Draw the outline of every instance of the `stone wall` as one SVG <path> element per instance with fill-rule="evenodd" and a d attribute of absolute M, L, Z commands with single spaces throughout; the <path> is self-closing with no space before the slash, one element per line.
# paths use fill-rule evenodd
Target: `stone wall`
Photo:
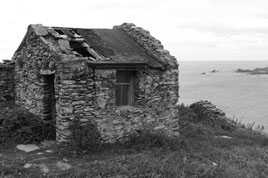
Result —
<path fill-rule="evenodd" d="M 171 134 L 178 134 L 178 128 L 177 121 L 174 117 L 176 113 L 175 107 L 178 100 L 178 70 L 172 69 L 164 71 L 157 69 L 147 68 L 143 68 L 136 70 L 135 89 L 135 102 L 134 106 L 120 107 L 116 106 L 115 89 L 117 69 L 95 69 L 88 65 L 85 59 L 75 59 L 62 60 L 58 67 L 59 77 L 60 76 L 58 101 L 56 105 L 57 115 L 57 139 L 61 142 L 67 141 L 70 134 L 69 125 L 75 119 L 79 119 L 81 123 L 89 121 L 97 123 L 98 128 L 105 142 L 113 142 L 119 139 L 122 139 L 135 131 L 144 128 L 150 128 L 156 130 L 161 129 Z"/>
<path fill-rule="evenodd" d="M 69 124 L 75 119 L 79 119 L 81 123 L 87 122 L 89 120 L 94 120 L 95 116 L 94 114 L 95 90 L 94 75 L 94 71 L 86 65 L 86 60 L 72 59 L 63 59 L 61 63 L 59 63 L 58 70 L 59 75 L 60 79 L 59 84 L 59 92 L 58 99 L 56 105 L 57 116 L 56 120 L 57 136 L 57 140 L 60 142 L 67 141 L 70 134 L 69 128 Z"/>
<path fill-rule="evenodd" d="M 53 55 L 47 45 L 45 45 L 41 39 L 35 33 L 31 26 L 29 26 L 27 33 L 21 44 L 15 53 L 12 60 L 15 64 L 15 101 L 17 105 L 22 106 L 29 110 L 31 112 L 41 116 L 42 119 L 47 120 L 51 120 L 54 114 L 48 112 L 54 112 L 52 107 L 50 110 L 48 107 L 54 104 L 51 98 L 51 86 L 48 86 L 47 80 L 47 76 L 42 74 L 42 72 L 51 67 L 51 62 L 55 60 L 56 57 Z M 55 91 L 55 96 L 57 96 L 58 91 Z M 57 86 L 57 82 L 55 82 L 54 86 Z M 54 85 L 53 84 L 48 85 Z"/>
<path fill-rule="evenodd" d="M 47 120 L 56 121 L 57 140 L 61 142 L 68 141 L 70 134 L 69 125 L 75 119 L 79 119 L 82 124 L 89 121 L 97 123 L 98 129 L 106 142 L 113 142 L 124 137 L 137 130 L 144 128 L 150 128 L 156 130 L 160 129 L 172 134 L 177 134 L 178 128 L 177 122 L 174 117 L 176 113 L 175 107 L 178 99 L 178 65 L 175 58 L 168 53 L 163 47 L 159 41 L 149 35 L 149 33 L 142 29 L 129 24 L 124 24 L 118 28 L 122 28 L 130 36 L 146 49 L 150 55 L 154 57 L 163 67 L 162 69 L 155 69 L 148 67 L 135 68 L 135 103 L 133 106 L 121 107 L 116 106 L 115 90 L 117 69 L 114 67 L 110 69 L 99 69 L 94 65 L 87 63 L 87 59 L 70 54 L 66 54 L 58 53 L 56 48 L 52 50 L 49 44 L 53 42 L 45 32 L 41 30 L 32 30 L 37 27 L 29 26 L 27 33 L 21 44 L 13 57 L 15 64 L 15 100 L 18 105 L 23 106 L 31 112 L 40 115 L 42 119 Z"/>
<path fill-rule="evenodd" d="M 96 115 L 95 119 L 98 123 L 99 129 L 105 141 L 110 142 L 120 139 L 122 139 L 131 133 L 143 128 L 149 128 L 155 130 L 160 129 L 174 135 L 178 134 L 178 128 L 177 121 L 174 117 L 176 113 L 175 107 L 178 100 L 178 70 L 172 69 L 174 70 L 162 71 L 148 68 L 144 68 L 137 71 L 136 79 L 135 98 L 136 101 L 134 106 L 119 107 L 115 105 L 115 78 L 116 70 L 96 70 L 96 104 L 95 109 Z"/>
<path fill-rule="evenodd" d="M 5 59 L 3 63 L 0 63 L 0 102 L 3 101 L 13 100 L 14 98 L 14 64 L 10 62 L 12 61 L 6 60 Z"/>

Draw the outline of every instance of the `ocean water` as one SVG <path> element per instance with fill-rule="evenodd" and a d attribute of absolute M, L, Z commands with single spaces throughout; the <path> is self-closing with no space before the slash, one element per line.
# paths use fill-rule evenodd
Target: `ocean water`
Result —
<path fill-rule="evenodd" d="M 265 132 L 268 132 L 268 75 L 251 75 L 239 73 L 235 73 L 235 70 L 239 68 L 246 69 L 253 69 L 257 68 L 268 67 L 268 61 L 181 61 L 179 66 L 180 72 L 179 80 L 180 84 L 180 96 L 179 103 L 190 104 L 200 100 L 206 100 L 210 101 L 224 111 L 228 117 L 241 121 L 242 123 L 249 124 L 255 123 L 255 126 L 259 125 L 265 127 Z M 219 71 L 215 73 L 210 72 L 213 70 Z M 205 72 L 207 74 L 200 74 Z"/>

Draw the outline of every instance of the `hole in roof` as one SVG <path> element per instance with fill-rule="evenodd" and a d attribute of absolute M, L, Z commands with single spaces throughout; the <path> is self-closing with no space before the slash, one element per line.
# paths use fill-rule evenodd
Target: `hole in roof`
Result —
<path fill-rule="evenodd" d="M 91 57 L 95 59 L 95 57 L 89 53 L 89 50 L 88 52 L 87 47 L 83 46 L 82 43 L 75 41 L 69 41 L 70 45 L 71 48 L 75 51 L 80 54 L 84 57 Z"/>
<path fill-rule="evenodd" d="M 60 35 L 65 35 L 63 31 L 59 29 L 53 29 Z"/>
<path fill-rule="evenodd" d="M 77 31 L 76 29 L 69 29 L 70 32 L 75 36 L 80 36 L 80 35 Z"/>

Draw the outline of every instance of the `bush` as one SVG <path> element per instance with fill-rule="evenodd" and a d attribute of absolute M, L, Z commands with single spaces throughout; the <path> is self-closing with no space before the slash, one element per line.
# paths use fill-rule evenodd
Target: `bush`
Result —
<path fill-rule="evenodd" d="M 75 148 L 91 151 L 95 151 L 99 150 L 102 142 L 100 133 L 99 132 L 96 124 L 92 123 L 89 121 L 86 123 L 80 124 L 82 123 L 78 120 L 80 119 L 76 119 L 71 123 L 70 128 L 71 133 L 70 144 Z"/>
<path fill-rule="evenodd" d="M 22 108 L 18 108 L 14 106 L 8 106 L 6 107 L 1 109 L 0 124 L 0 143 L 7 142 L 5 141 L 12 140 L 18 143 L 30 143 L 39 142 L 46 139 L 55 139 L 55 127 L 54 123 L 47 123 L 41 120 L 41 118 L 33 114 Z"/>

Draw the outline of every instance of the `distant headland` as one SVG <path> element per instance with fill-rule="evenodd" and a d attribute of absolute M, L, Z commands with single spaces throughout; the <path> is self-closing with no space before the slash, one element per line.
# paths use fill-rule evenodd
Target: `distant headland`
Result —
<path fill-rule="evenodd" d="M 238 73 L 247 73 L 253 75 L 255 75 L 268 74 L 268 67 L 264 67 L 266 68 L 256 68 L 252 70 L 248 69 L 240 69 L 240 68 L 235 71 Z"/>

